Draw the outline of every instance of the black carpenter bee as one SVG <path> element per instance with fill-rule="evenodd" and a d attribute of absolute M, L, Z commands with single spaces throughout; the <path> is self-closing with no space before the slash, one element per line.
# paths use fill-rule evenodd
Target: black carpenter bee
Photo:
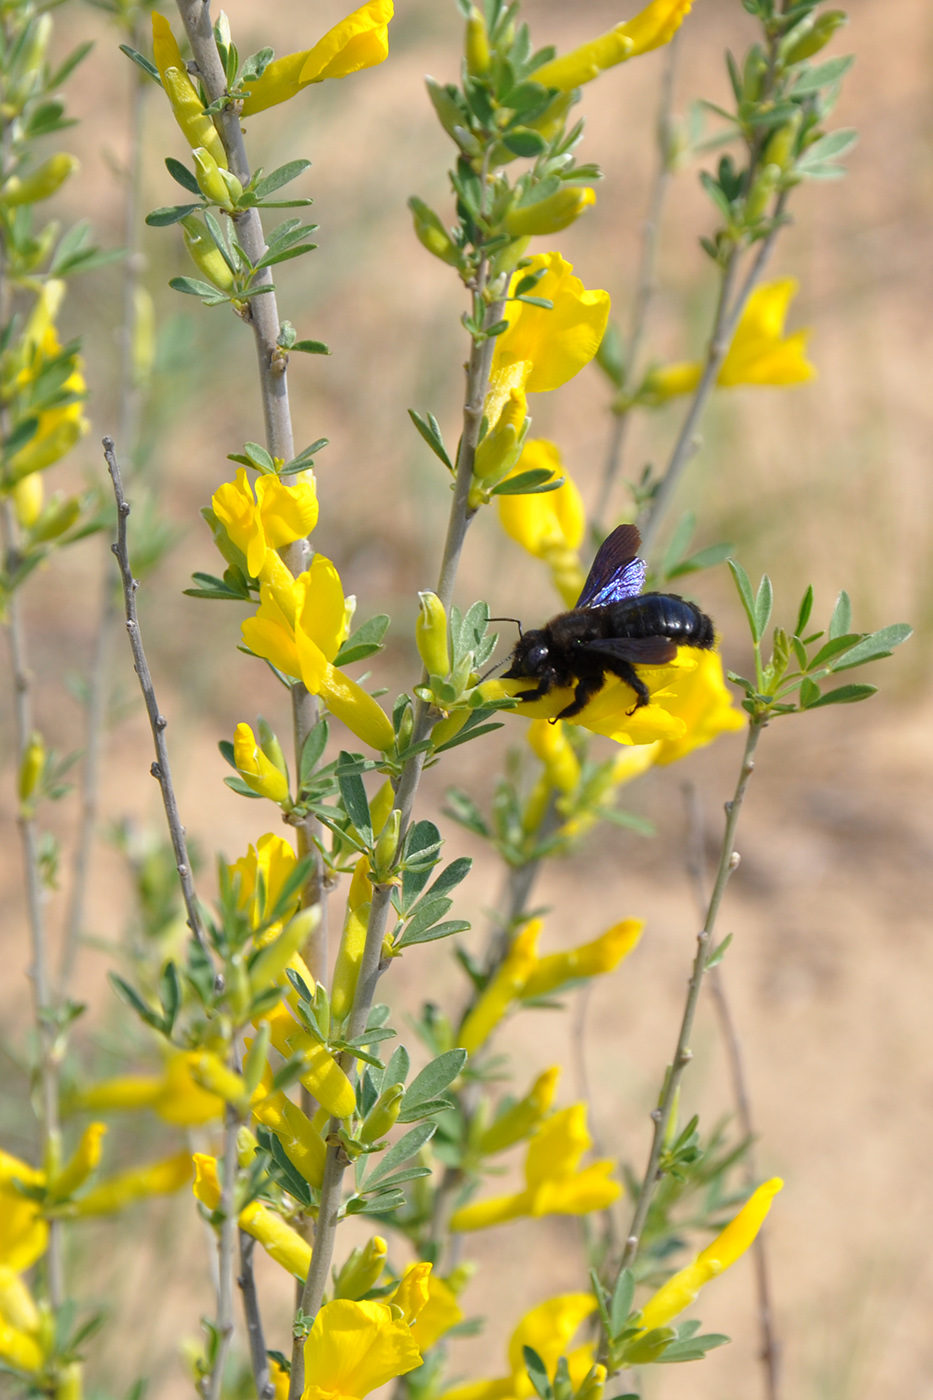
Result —
<path fill-rule="evenodd" d="M 536 687 L 517 696 L 525 702 L 543 698 L 555 688 L 574 687 L 574 699 L 556 717 L 563 720 L 578 715 L 604 684 L 608 673 L 619 677 L 633 689 L 637 698 L 631 712 L 648 703 L 650 694 L 633 667 L 637 665 L 660 665 L 672 661 L 680 644 L 710 650 L 715 640 L 712 620 L 695 605 L 677 595 L 654 592 L 641 594 L 646 574 L 646 563 L 636 555 L 642 538 L 634 524 L 617 527 L 600 546 L 575 608 L 556 616 L 542 628 L 525 632 L 515 646 L 504 678 L 536 680 Z"/>

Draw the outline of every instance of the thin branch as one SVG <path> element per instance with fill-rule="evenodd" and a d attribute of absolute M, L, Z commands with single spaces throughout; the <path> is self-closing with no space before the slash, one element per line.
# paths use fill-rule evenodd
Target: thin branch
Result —
<path fill-rule="evenodd" d="M 253 1268 L 253 1256 L 256 1240 L 240 1229 L 239 1237 L 240 1272 L 238 1282 L 242 1294 L 252 1369 L 258 1400 L 271 1400 L 275 1393 L 275 1387 L 271 1377 Z"/>
<path fill-rule="evenodd" d="M 220 1207 L 222 1218 L 218 1251 L 218 1282 L 216 1327 L 217 1339 L 213 1365 L 207 1389 L 207 1400 L 220 1400 L 224 1373 L 232 1342 L 234 1329 L 234 1252 L 238 1231 L 236 1204 L 237 1152 L 237 1133 L 240 1119 L 229 1105 L 225 1113 L 223 1178 Z"/>
<path fill-rule="evenodd" d="M 657 268 L 662 214 L 673 171 L 672 158 L 672 116 L 680 30 L 667 45 L 661 83 L 656 122 L 657 164 L 649 200 L 648 212 L 642 228 L 641 251 L 629 334 L 624 355 L 624 385 L 630 385 L 634 382 L 650 306 L 657 287 Z M 614 408 L 607 452 L 599 494 L 593 517 L 596 528 L 602 532 L 611 494 L 620 470 L 631 407 Z"/>
<path fill-rule="evenodd" d="M 105 457 L 112 480 L 117 509 L 118 537 L 112 549 L 119 566 L 123 588 L 127 631 L 154 741 L 156 759 L 151 768 L 152 775 L 159 781 L 189 927 L 205 955 L 210 958 L 202 923 L 185 837 L 185 829 L 181 822 L 172 780 L 165 734 L 167 721 L 159 709 L 141 638 L 136 607 L 136 592 L 138 585 L 132 574 L 127 547 L 127 520 L 131 509 L 125 498 L 120 471 L 112 439 L 106 436 L 103 440 Z"/>
<path fill-rule="evenodd" d="M 54 1020 L 55 1001 L 52 992 L 39 851 L 39 833 L 32 806 L 20 801 L 18 814 L 32 950 L 30 977 L 33 987 L 34 1010 L 39 1051 L 40 1128 L 42 1140 L 42 1155 L 49 1169 L 60 1157 L 58 1061 Z M 6 625 L 9 641 L 18 773 L 21 769 L 33 732 L 32 675 L 27 658 L 25 632 L 19 589 L 13 588 L 8 596 Z M 53 1217 L 49 1223 L 49 1242 L 46 1260 L 48 1299 L 53 1310 L 61 1306 L 65 1298 L 62 1222 Z M 17 555 L 16 519 L 9 496 L 2 503 L 4 569 L 12 575 Z"/>
<path fill-rule="evenodd" d="M 762 722 L 752 718 L 749 725 L 744 753 L 734 796 L 726 805 L 726 821 L 717 873 L 703 928 L 697 937 L 697 947 L 676 1046 L 659 1105 L 652 1113 L 654 1127 L 649 1157 L 620 1263 L 620 1270 L 631 1264 L 637 1253 L 651 1201 L 661 1176 L 659 1169 L 666 1132 L 684 1070 L 692 1058 L 689 1043 L 719 910 L 728 880 L 739 862 L 734 847 L 735 834 L 747 786 L 754 768 L 754 755 L 763 726 Z"/>
<path fill-rule="evenodd" d="M 742 1047 L 727 992 L 721 964 L 710 970 L 710 987 L 729 1066 L 740 1136 L 750 1144 L 742 1160 L 743 1175 L 746 1186 L 753 1189 L 759 1178 L 754 1147 L 756 1135 Z M 776 1333 L 766 1234 L 764 1229 L 757 1234 L 752 1246 L 756 1286 L 762 1365 L 766 1400 L 779 1400 L 781 1345 Z M 703 818 L 695 786 L 687 782 L 683 788 L 687 810 L 687 860 L 688 872 L 698 908 L 706 908 Z"/>

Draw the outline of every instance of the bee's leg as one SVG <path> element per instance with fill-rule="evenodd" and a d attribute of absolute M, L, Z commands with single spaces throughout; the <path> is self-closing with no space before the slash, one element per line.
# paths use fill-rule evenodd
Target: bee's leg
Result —
<path fill-rule="evenodd" d="M 650 699 L 649 692 L 630 662 L 614 657 L 605 659 L 606 669 L 616 675 L 634 690 L 636 697 L 635 705 L 626 713 L 630 716 L 634 714 L 636 710 L 648 704 Z"/>
<path fill-rule="evenodd" d="M 574 700 L 555 716 L 559 719 L 572 718 L 583 710 L 588 702 L 603 686 L 604 678 L 602 674 L 597 673 L 578 680 L 574 693 Z"/>
<path fill-rule="evenodd" d="M 546 697 L 554 687 L 556 680 L 555 672 L 548 670 L 540 679 L 534 688 L 516 695 L 515 699 L 521 702 L 531 702 Z"/>

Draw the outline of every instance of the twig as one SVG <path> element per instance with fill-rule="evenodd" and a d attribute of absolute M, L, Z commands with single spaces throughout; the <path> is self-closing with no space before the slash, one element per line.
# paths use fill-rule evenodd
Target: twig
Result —
<path fill-rule="evenodd" d="M 185 837 L 185 829 L 181 824 L 171 773 L 165 735 L 167 720 L 160 712 L 141 639 L 136 606 L 137 581 L 133 577 L 128 556 L 126 523 L 131 509 L 124 496 L 121 476 L 112 439 L 106 436 L 103 440 L 105 457 L 112 480 L 117 507 L 118 535 L 112 549 L 119 565 L 123 589 L 127 630 L 136 668 L 148 715 L 157 758 L 151 768 L 152 775 L 159 781 L 189 926 L 202 951 L 210 958 L 204 934 Z"/>
<path fill-rule="evenodd" d="M 233 1279 L 234 1250 L 238 1229 L 235 1194 L 238 1164 L 237 1153 L 237 1132 L 240 1119 L 229 1105 L 225 1114 L 223 1176 L 220 1208 L 222 1216 L 218 1254 L 218 1281 L 216 1329 L 217 1335 L 216 1352 L 207 1390 L 207 1400 L 220 1400 L 224 1373 L 232 1341 L 234 1328 Z"/>
<path fill-rule="evenodd" d="M 84 758 L 81 785 L 80 819 L 72 865 L 72 889 L 65 919 L 59 983 L 60 995 L 64 997 L 72 977 L 84 923 L 88 883 L 96 835 L 100 796 L 100 769 L 103 756 L 114 638 L 119 614 L 110 561 L 106 557 L 101 577 L 101 596 L 86 712 Z M 144 264 L 140 252 L 142 189 L 142 124 L 149 79 L 136 64 L 132 64 L 130 112 L 131 149 L 124 206 L 123 314 L 120 332 L 119 407 L 119 439 L 127 448 L 132 463 L 138 440 L 141 392 L 137 377 L 134 352 L 137 328 L 137 296 Z M 134 49 L 140 47 L 138 22 L 128 36 Z"/>
<path fill-rule="evenodd" d="M 271 1400 L 275 1393 L 275 1387 L 271 1379 L 262 1321 L 253 1268 L 253 1256 L 256 1240 L 240 1229 L 239 1237 L 240 1271 L 238 1282 L 242 1294 L 253 1376 L 258 1400 Z"/>
<path fill-rule="evenodd" d="M 55 1004 L 52 992 L 39 856 L 39 829 L 30 805 L 20 802 L 18 818 L 23 857 L 28 916 L 32 945 L 32 964 L 30 970 L 39 1053 L 40 1125 L 45 1170 L 55 1170 L 60 1154 L 58 1060 L 54 1019 Z M 18 588 L 9 593 L 6 623 L 10 649 L 18 773 L 22 766 L 33 732 L 32 676 L 27 660 L 25 631 Z M 62 1223 L 53 1217 L 49 1222 L 49 1242 L 46 1261 L 49 1304 L 56 1310 L 65 1298 Z M 15 517 L 9 496 L 1 503 L 5 570 L 13 572 L 17 549 Z"/>
<path fill-rule="evenodd" d="M 635 1259 L 652 1198 L 661 1176 L 659 1166 L 666 1132 L 682 1076 L 692 1057 L 689 1043 L 719 909 L 730 875 L 739 862 L 734 849 L 735 834 L 744 797 L 754 766 L 754 755 L 763 726 L 762 721 L 751 718 L 739 776 L 733 798 L 726 805 L 726 821 L 717 873 L 703 928 L 697 936 L 697 947 L 675 1051 L 666 1079 L 659 1106 L 652 1112 L 654 1127 L 648 1161 L 620 1263 L 620 1270 L 626 1267 Z"/>
<path fill-rule="evenodd" d="M 672 114 L 680 30 L 667 46 L 660 90 L 656 123 L 657 164 L 649 201 L 648 212 L 642 228 L 641 252 L 629 334 L 624 356 L 624 385 L 631 385 L 634 379 L 651 303 L 657 288 L 657 269 L 662 211 L 672 175 Z M 595 527 L 602 532 L 609 502 L 621 465 L 631 407 L 614 408 L 607 452 L 599 494 L 593 516 Z"/>
<path fill-rule="evenodd" d="M 758 1174 L 754 1145 L 756 1136 L 742 1048 L 727 992 L 721 966 L 717 965 L 710 972 L 710 987 L 728 1060 L 740 1136 L 750 1144 L 743 1158 L 743 1175 L 746 1185 L 751 1189 L 757 1184 Z M 752 1248 L 755 1273 L 762 1361 L 766 1400 L 779 1400 L 781 1346 L 775 1330 L 770 1271 L 765 1230 L 760 1230 L 754 1241 Z M 703 818 L 694 784 L 686 783 L 683 788 L 687 810 L 687 867 L 698 908 L 705 909 L 704 851 Z"/>

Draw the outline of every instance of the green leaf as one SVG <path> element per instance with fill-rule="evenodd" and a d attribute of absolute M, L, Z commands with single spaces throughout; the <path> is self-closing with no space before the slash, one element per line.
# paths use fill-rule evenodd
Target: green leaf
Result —
<path fill-rule="evenodd" d="M 839 663 L 830 668 L 835 672 L 850 669 L 876 659 L 881 659 L 891 655 L 893 648 L 900 645 L 912 635 L 913 629 L 907 624 L 893 624 L 869 635 L 844 656 Z"/>
<path fill-rule="evenodd" d="M 843 77 L 855 61 L 854 55 L 838 56 L 813 67 L 806 67 L 800 74 L 790 90 L 790 94 L 795 97 L 818 92 L 822 88 L 836 82 Z"/>
<path fill-rule="evenodd" d="M 547 148 L 547 140 L 538 132 L 531 128 L 516 126 L 503 135 L 503 144 L 512 154 L 519 157 L 533 158 L 543 153 Z"/>
<path fill-rule="evenodd" d="M 472 867 L 472 857 L 460 857 L 452 862 L 439 874 L 430 887 L 426 894 L 436 896 L 445 895 L 458 886 L 467 875 Z"/>
<path fill-rule="evenodd" d="M 165 227 L 181 221 L 184 217 L 201 209 L 201 204 L 188 204 L 186 205 L 160 207 L 150 212 L 145 219 L 146 226 L 157 227 Z"/>
<path fill-rule="evenodd" d="M 733 934 L 729 933 L 717 946 L 710 954 L 705 963 L 705 970 L 708 971 L 719 965 L 732 941 Z"/>
<path fill-rule="evenodd" d="M 442 1054 L 427 1064 L 412 1081 L 401 1100 L 400 1112 L 408 1113 L 419 1108 L 425 1103 L 438 1098 L 443 1092 L 460 1074 L 467 1059 L 467 1052 L 459 1047 Z"/>
<path fill-rule="evenodd" d="M 404 948 L 417 944 L 433 941 L 459 933 L 468 932 L 472 925 L 467 921 L 461 920 L 450 920 L 438 923 L 416 934 L 407 929 L 398 941 L 395 947 Z"/>
<path fill-rule="evenodd" d="M 728 542 L 722 542 L 703 549 L 683 560 L 668 571 L 666 578 L 672 579 L 720 564 L 726 560 L 732 552 L 734 546 Z"/>
<path fill-rule="evenodd" d="M 166 169 L 175 181 L 195 196 L 200 197 L 200 191 L 195 175 L 177 159 L 170 157 L 165 160 Z"/>
<path fill-rule="evenodd" d="M 406 1161 L 417 1154 L 426 1143 L 433 1137 L 437 1125 L 433 1123 L 422 1123 L 411 1129 L 388 1150 L 368 1177 L 366 1182 L 367 1188 L 382 1180 Z"/>
<path fill-rule="evenodd" d="M 834 657 L 851 650 L 862 640 L 863 634 L 850 633 L 837 636 L 826 642 L 809 662 L 808 670 L 814 672 L 818 670 Z"/>
<path fill-rule="evenodd" d="M 701 1336 L 694 1336 L 684 1341 L 676 1341 L 670 1344 L 656 1360 L 660 1363 L 680 1363 L 703 1359 L 708 1351 L 729 1343 L 730 1338 L 723 1334 L 705 1334 Z"/>
<path fill-rule="evenodd" d="M 392 1190 L 409 1181 L 422 1178 L 431 1175 L 431 1169 L 424 1166 L 406 1168 L 394 1174 L 379 1183 L 379 1187 L 373 1188 L 380 1192 Z M 369 1189 L 367 1185 L 365 1189 L 367 1195 Z"/>
<path fill-rule="evenodd" d="M 329 727 L 325 718 L 317 721 L 306 737 L 302 748 L 299 767 L 299 782 L 300 788 L 305 788 L 309 784 L 312 774 L 325 750 L 329 734 Z"/>
<path fill-rule="evenodd" d="M 321 341 L 309 339 L 303 339 L 295 342 L 289 347 L 290 351 L 326 356 L 332 353 L 326 343 Z"/>
<path fill-rule="evenodd" d="M 162 87 L 162 81 L 157 67 L 147 58 L 129 45 L 120 44 L 119 49 Z"/>
<path fill-rule="evenodd" d="M 341 646 L 334 660 L 334 665 L 343 666 L 367 658 L 382 649 L 382 642 L 391 620 L 388 615 L 380 614 L 365 622 L 353 632 Z"/>
<path fill-rule="evenodd" d="M 797 170 L 806 170 L 810 165 L 838 159 L 858 142 L 858 132 L 852 128 L 843 128 L 825 135 L 806 148 L 797 162 Z"/>
<path fill-rule="evenodd" d="M 803 636 L 803 634 L 812 612 L 814 597 L 812 585 L 809 585 L 802 599 L 795 628 L 795 636 L 799 638 Z"/>
<path fill-rule="evenodd" d="M 837 599 L 829 626 L 828 635 L 830 639 L 835 639 L 851 632 L 851 602 L 847 592 L 842 590 Z"/>
<path fill-rule="evenodd" d="M 524 1345 L 522 1349 L 523 1358 L 526 1371 L 537 1394 L 543 1400 L 553 1400 L 553 1392 L 545 1365 L 538 1353 L 530 1346 Z"/>
<path fill-rule="evenodd" d="M 515 476 L 507 478 L 492 489 L 490 495 L 512 495 L 539 494 L 555 490 L 564 484 L 565 478 L 561 477 L 555 478 L 551 469 L 545 468 L 538 468 L 519 473 Z"/>
<path fill-rule="evenodd" d="M 224 784 L 240 795 L 252 799 L 262 800 L 261 795 L 253 790 L 239 777 L 224 777 Z"/>
<path fill-rule="evenodd" d="M 761 580 L 755 601 L 755 625 L 757 632 L 757 639 L 762 638 L 766 632 L 772 611 L 773 603 L 773 592 L 770 578 L 765 573 Z"/>
<path fill-rule="evenodd" d="M 368 801 L 362 778 L 358 772 L 342 770 L 340 766 L 345 759 L 349 760 L 350 756 L 342 752 L 339 757 L 336 775 L 338 785 L 346 812 L 364 844 L 371 846 L 373 839 Z"/>
<path fill-rule="evenodd" d="M 254 192 L 258 199 L 262 200 L 268 195 L 294 180 L 310 167 L 312 162 L 306 159 L 295 159 L 274 170 L 257 182 Z"/>
<path fill-rule="evenodd" d="M 169 285 L 172 289 L 185 294 L 192 295 L 216 303 L 228 300 L 225 293 L 220 292 L 214 285 L 186 276 L 180 276 L 170 279 Z"/>
<path fill-rule="evenodd" d="M 800 705 L 801 709 L 806 709 L 811 707 L 820 697 L 820 689 L 818 685 L 807 677 L 802 682 L 800 688 Z"/>
<path fill-rule="evenodd" d="M 877 687 L 869 684 L 861 684 L 851 683 L 822 694 L 817 699 L 807 704 L 806 708 L 810 710 L 833 704 L 844 703 L 855 703 L 866 699 L 877 692 Z M 803 688 L 801 688 L 801 699 L 803 696 Z"/>
<path fill-rule="evenodd" d="M 438 898 L 424 898 L 416 905 L 405 931 L 416 942 L 417 936 L 444 917 L 452 905 L 452 899 L 442 896 Z"/>
<path fill-rule="evenodd" d="M 182 990 L 179 974 L 175 962 L 170 959 L 163 968 L 159 981 L 159 994 L 164 1013 L 164 1027 L 166 1034 L 171 1034 L 182 1000 Z"/>
<path fill-rule="evenodd" d="M 730 558 L 727 562 L 732 573 L 735 584 L 748 619 L 754 641 L 760 641 L 760 635 L 756 630 L 757 623 L 754 599 L 752 593 L 750 581 L 744 568 L 735 560 Z"/>
<path fill-rule="evenodd" d="M 664 577 L 670 577 L 672 568 L 678 563 L 688 547 L 694 532 L 696 523 L 696 518 L 694 512 L 689 512 L 681 518 L 667 547 L 662 561 L 661 570 Z"/>
<path fill-rule="evenodd" d="M 623 1269 L 618 1277 L 609 1308 L 609 1317 L 611 1328 L 611 1334 L 614 1338 L 622 1329 L 632 1309 L 635 1290 L 635 1280 L 631 1269 Z"/>
<path fill-rule="evenodd" d="M 309 1184 L 287 1156 L 282 1144 L 276 1135 L 260 1125 L 257 1129 L 257 1139 L 260 1146 L 271 1158 L 275 1166 L 273 1176 L 292 1197 L 307 1207 L 313 1203 Z"/>
<path fill-rule="evenodd" d="M 446 1112 L 455 1107 L 454 1101 L 447 1096 L 418 1103 L 409 1111 L 401 1110 L 396 1121 L 400 1124 L 405 1124 L 418 1121 L 442 1112 Z"/>
<path fill-rule="evenodd" d="M 420 435 L 438 458 L 447 468 L 451 475 L 455 474 L 455 469 L 445 447 L 440 428 L 434 415 L 429 412 L 426 420 L 414 410 L 409 408 L 408 414 Z"/>
<path fill-rule="evenodd" d="M 117 974 L 111 971 L 108 976 L 111 983 L 118 994 L 136 1013 L 145 1024 L 164 1033 L 166 1028 L 164 1018 L 145 1003 L 133 987 Z"/>

